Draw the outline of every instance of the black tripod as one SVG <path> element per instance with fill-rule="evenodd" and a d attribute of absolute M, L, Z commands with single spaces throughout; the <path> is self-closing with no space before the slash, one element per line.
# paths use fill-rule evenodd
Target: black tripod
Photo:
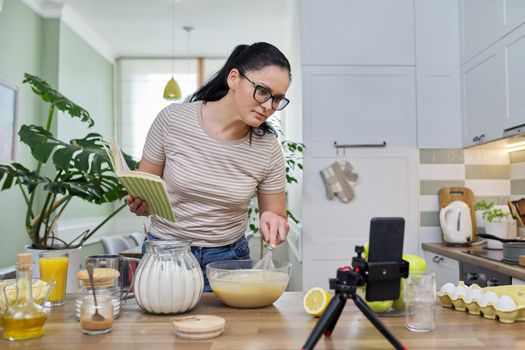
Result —
<path fill-rule="evenodd" d="M 368 319 L 397 350 L 406 350 L 407 348 L 395 338 L 393 334 L 386 328 L 375 314 L 369 308 L 360 296 L 355 293 L 358 286 L 362 286 L 366 281 L 364 276 L 367 266 L 366 261 L 361 257 L 362 247 L 355 247 L 359 257 L 353 259 L 352 265 L 354 269 L 348 266 L 337 269 L 337 278 L 329 280 L 330 285 L 330 289 L 335 290 L 335 295 L 312 331 L 302 349 L 305 350 L 312 350 L 315 346 L 323 334 L 328 337 L 331 335 L 344 308 L 347 299 L 352 299 L 358 308 Z M 406 265 L 400 262 L 402 271 L 401 275 L 405 274 L 405 267 L 408 271 L 408 262 Z M 380 268 L 378 265 L 374 268 Z"/>

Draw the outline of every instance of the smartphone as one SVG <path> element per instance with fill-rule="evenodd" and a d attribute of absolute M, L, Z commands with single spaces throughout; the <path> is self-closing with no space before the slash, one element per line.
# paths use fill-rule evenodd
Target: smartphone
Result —
<path fill-rule="evenodd" d="M 399 298 L 401 273 L 400 275 L 400 264 L 402 261 L 404 234 L 405 222 L 404 218 L 398 217 L 379 217 L 371 219 L 369 241 L 368 264 L 368 276 L 366 286 L 366 300 L 371 301 L 375 301 L 390 300 Z"/>

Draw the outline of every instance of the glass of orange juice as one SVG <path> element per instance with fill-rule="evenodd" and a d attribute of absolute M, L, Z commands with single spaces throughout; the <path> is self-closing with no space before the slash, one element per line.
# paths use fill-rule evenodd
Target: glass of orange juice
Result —
<path fill-rule="evenodd" d="M 63 305 L 65 302 L 65 294 L 67 281 L 68 259 L 68 253 L 60 250 L 50 250 L 46 251 L 39 252 L 39 257 L 40 279 L 50 283 L 54 280 L 55 284 L 50 293 L 45 306 L 48 307 L 53 307 Z"/>

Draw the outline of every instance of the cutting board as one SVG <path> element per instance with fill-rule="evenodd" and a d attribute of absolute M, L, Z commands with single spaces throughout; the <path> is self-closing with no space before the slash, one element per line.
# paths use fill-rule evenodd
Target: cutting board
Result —
<path fill-rule="evenodd" d="M 460 201 L 464 202 L 469 206 L 470 210 L 470 214 L 472 222 L 472 241 L 476 240 L 477 225 L 476 221 L 475 204 L 475 198 L 473 192 L 469 188 L 465 187 L 443 187 L 439 192 L 439 205 L 440 209 L 446 207 L 450 202 L 455 201 Z M 450 244 L 445 241 L 442 231 L 442 238 L 444 243 L 451 245 L 459 245 L 457 244 Z M 469 244 L 463 244 L 466 245 L 471 245 Z"/>

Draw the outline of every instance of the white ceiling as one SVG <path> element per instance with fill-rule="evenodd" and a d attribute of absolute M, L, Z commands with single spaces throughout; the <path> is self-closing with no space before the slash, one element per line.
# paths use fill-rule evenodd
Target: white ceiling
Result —
<path fill-rule="evenodd" d="M 95 47 L 105 48 L 106 56 L 121 57 L 171 57 L 172 17 L 172 6 L 175 6 L 175 56 L 187 56 L 188 37 L 182 26 L 193 26 L 194 30 L 190 33 L 190 56 L 226 57 L 237 44 L 248 44 L 258 41 L 266 41 L 274 44 L 286 53 L 290 44 L 293 21 L 296 9 L 296 0 L 179 0 L 172 4 L 171 0 L 25 0 L 26 3 L 44 3 L 62 4 L 61 15 L 65 22 L 90 41 L 97 41 Z"/>

